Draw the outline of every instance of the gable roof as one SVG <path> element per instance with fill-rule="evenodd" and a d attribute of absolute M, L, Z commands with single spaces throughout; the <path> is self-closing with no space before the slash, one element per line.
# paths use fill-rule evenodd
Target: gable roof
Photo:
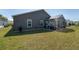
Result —
<path fill-rule="evenodd" d="M 14 17 L 24 15 L 34 13 L 40 12 L 41 14 L 42 12 L 49 16 L 50 16 L 45 10 L 41 9 L 42 10 L 39 10 L 28 12 L 20 14 L 14 15 L 12 16 Z"/>

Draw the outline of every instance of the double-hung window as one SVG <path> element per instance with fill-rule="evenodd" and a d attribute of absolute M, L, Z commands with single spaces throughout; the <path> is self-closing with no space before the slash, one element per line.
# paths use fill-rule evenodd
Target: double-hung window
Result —
<path fill-rule="evenodd" d="M 32 19 L 27 19 L 27 28 L 32 28 Z"/>

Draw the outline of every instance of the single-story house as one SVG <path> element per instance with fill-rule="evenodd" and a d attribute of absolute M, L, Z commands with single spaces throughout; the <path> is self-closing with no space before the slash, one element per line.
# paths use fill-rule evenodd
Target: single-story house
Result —
<path fill-rule="evenodd" d="M 58 15 L 50 17 L 49 21 L 50 19 L 49 23 L 50 21 L 49 25 L 50 23 L 50 26 L 53 26 L 58 29 L 63 28 L 67 27 L 66 26 L 66 21 L 63 15 Z"/>
<path fill-rule="evenodd" d="M 0 28 L 2 28 L 6 26 L 7 26 L 8 22 L 6 19 L 1 19 L 0 17 Z"/>
<path fill-rule="evenodd" d="M 15 30 L 19 30 L 19 28 L 22 28 L 22 30 L 35 29 L 36 29 L 39 28 L 37 29 L 42 28 L 51 28 L 49 27 L 58 28 L 65 28 L 65 19 L 63 15 L 59 15 L 55 17 L 51 17 L 46 11 L 42 9 L 43 10 L 40 10 L 29 12 L 22 14 L 14 15 L 13 18 L 13 29 Z"/>

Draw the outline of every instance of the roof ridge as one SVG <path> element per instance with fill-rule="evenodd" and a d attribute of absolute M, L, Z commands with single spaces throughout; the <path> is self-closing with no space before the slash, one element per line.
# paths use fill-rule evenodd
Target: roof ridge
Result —
<path fill-rule="evenodd" d="M 35 10 L 27 12 L 14 15 L 13 16 L 13 17 L 16 16 L 22 15 L 28 13 L 26 14 L 31 13 L 41 11 L 46 11 L 43 9 L 38 9 L 40 10 Z"/>

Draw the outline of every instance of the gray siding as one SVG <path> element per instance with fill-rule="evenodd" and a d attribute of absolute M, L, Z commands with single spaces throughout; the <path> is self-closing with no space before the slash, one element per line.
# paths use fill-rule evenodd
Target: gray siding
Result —
<path fill-rule="evenodd" d="M 14 16 L 13 15 L 14 23 L 13 27 L 16 31 L 20 26 L 24 29 L 27 29 L 27 19 L 32 19 L 32 28 L 37 28 L 41 27 L 40 24 L 40 20 L 48 20 L 50 16 L 43 10 L 39 10 L 39 11 L 28 13 Z"/>

